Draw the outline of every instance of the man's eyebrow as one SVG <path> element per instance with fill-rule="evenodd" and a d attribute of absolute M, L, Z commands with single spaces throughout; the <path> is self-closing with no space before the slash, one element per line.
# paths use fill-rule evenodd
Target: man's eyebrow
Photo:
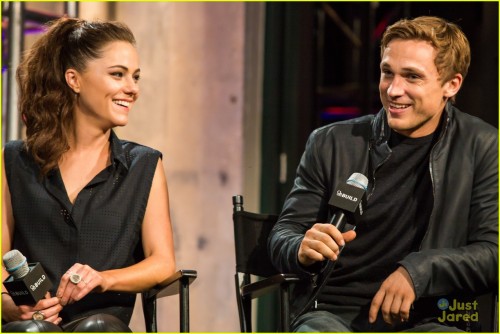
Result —
<path fill-rule="evenodd" d="M 425 71 L 419 68 L 415 67 L 404 67 L 402 70 L 402 72 L 407 73 L 415 73 L 424 75 Z"/>
<path fill-rule="evenodd" d="M 410 72 L 419 73 L 424 73 L 424 70 L 421 69 L 417 67 L 412 66 L 402 67 L 401 71 L 406 73 Z M 390 64 L 386 62 L 381 62 L 380 65 L 381 68 L 391 68 Z"/>

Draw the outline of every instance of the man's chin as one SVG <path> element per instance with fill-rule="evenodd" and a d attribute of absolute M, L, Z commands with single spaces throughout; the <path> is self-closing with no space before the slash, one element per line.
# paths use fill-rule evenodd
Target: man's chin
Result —
<path fill-rule="evenodd" d="M 409 137 L 411 137 L 412 132 L 413 129 L 407 126 L 400 120 L 389 120 L 388 122 L 389 126 L 391 129 L 399 134 Z"/>
<path fill-rule="evenodd" d="M 390 118 L 388 118 L 388 124 L 391 129 L 397 132 L 403 131 L 407 130 L 407 128 L 402 120 L 398 119 Z"/>

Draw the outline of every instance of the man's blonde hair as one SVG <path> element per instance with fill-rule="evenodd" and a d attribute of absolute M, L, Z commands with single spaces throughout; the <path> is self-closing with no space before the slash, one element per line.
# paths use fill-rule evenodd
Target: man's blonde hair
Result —
<path fill-rule="evenodd" d="M 396 39 L 409 40 L 422 40 L 430 43 L 436 51 L 436 57 L 434 61 L 441 80 L 443 84 L 453 78 L 455 74 L 460 73 L 464 79 L 467 74 L 471 59 L 469 42 L 464 34 L 456 24 L 448 22 L 441 18 L 429 16 L 423 16 L 412 19 L 402 19 L 387 28 L 382 38 L 381 45 L 381 55 L 383 55 L 385 49 L 391 41 Z"/>

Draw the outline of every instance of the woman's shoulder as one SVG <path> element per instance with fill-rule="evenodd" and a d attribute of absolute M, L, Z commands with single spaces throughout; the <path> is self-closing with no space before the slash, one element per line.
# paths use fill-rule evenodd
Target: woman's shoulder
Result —
<path fill-rule="evenodd" d="M 150 164 L 156 166 L 158 159 L 162 159 L 162 153 L 158 150 L 153 148 L 133 141 L 119 139 L 118 142 L 119 147 L 115 148 L 114 153 L 116 157 L 121 157 L 125 160 L 127 165 L 130 166 L 140 163 L 140 164 L 145 163 Z"/>
<path fill-rule="evenodd" d="M 152 180 L 159 161 L 162 157 L 161 152 L 151 147 L 127 140 L 119 140 L 118 143 L 119 149 L 113 149 L 114 159 L 126 167 L 129 180 L 143 180 L 140 182 L 144 182 L 147 180 Z"/>
<path fill-rule="evenodd" d="M 5 144 L 3 149 L 4 151 L 4 156 L 8 159 L 12 157 L 19 156 L 21 155 L 21 153 L 26 151 L 25 145 L 24 141 L 20 140 L 12 140 L 14 141 L 10 141 Z"/>
<path fill-rule="evenodd" d="M 124 151 L 127 152 L 134 153 L 140 155 L 151 155 L 149 154 L 157 155 L 161 155 L 160 151 L 151 147 L 138 143 L 132 141 L 124 140 L 120 140 L 121 145 Z"/>
<path fill-rule="evenodd" d="M 40 169 L 33 158 L 31 154 L 29 154 L 27 149 L 26 144 L 23 140 L 14 140 L 6 143 L 3 148 L 4 165 L 7 173 L 9 176 L 13 173 L 22 173 L 18 175 L 25 173 L 32 175 L 37 175 L 40 173 Z"/>
<path fill-rule="evenodd" d="M 13 140 L 8 142 L 4 145 L 4 149 L 6 150 L 15 151 L 22 151 L 24 148 L 24 141 L 20 140 Z"/>
<path fill-rule="evenodd" d="M 112 130 L 110 140 L 113 154 L 117 157 L 121 156 L 130 161 L 131 160 L 141 159 L 151 157 L 157 160 L 157 159 L 162 157 L 162 153 L 154 148 L 128 140 L 120 139 Z"/>

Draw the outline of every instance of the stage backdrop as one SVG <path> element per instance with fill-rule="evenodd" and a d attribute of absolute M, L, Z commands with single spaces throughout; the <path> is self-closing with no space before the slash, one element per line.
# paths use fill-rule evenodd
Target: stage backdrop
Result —
<path fill-rule="evenodd" d="M 244 43 L 244 3 L 160 3 L 119 2 L 103 4 L 81 2 L 80 17 L 106 16 L 127 23 L 136 36 L 141 64 L 140 97 L 130 116 L 129 124 L 117 131 L 119 136 L 153 147 L 161 151 L 168 182 L 178 268 L 198 270 L 198 278 L 192 286 L 190 295 L 191 331 L 239 331 L 233 280 L 235 264 L 231 215 L 232 211 L 231 196 L 242 191 L 243 107 Z M 159 331 L 178 331 L 178 297 L 160 298 L 158 307 Z M 142 309 L 136 307 L 131 327 L 135 331 L 144 331 Z"/>

